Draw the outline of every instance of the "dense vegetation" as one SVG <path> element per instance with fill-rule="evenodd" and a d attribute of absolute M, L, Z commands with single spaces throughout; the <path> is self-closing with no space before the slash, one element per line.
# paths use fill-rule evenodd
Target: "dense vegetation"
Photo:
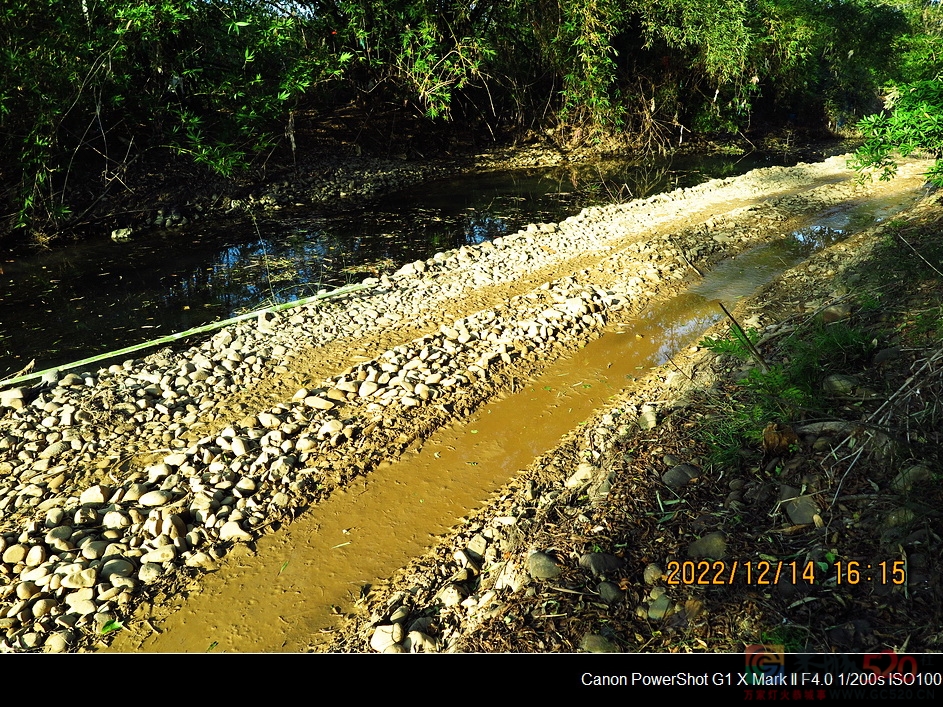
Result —
<path fill-rule="evenodd" d="M 657 151 L 682 142 L 687 132 L 744 132 L 757 120 L 836 129 L 853 127 L 862 117 L 880 111 L 883 88 L 889 110 L 861 124 L 870 136 L 861 164 L 891 167 L 891 148 L 938 150 L 943 142 L 939 77 L 943 62 L 943 13 L 935 0 L 343 0 L 9 0 L 0 13 L 0 236 L 13 230 L 49 232 L 80 222 L 112 192 L 126 188 L 126 170 L 159 154 L 174 154 L 224 175 L 236 174 L 278 146 L 294 150 L 294 119 L 299 108 L 323 110 L 357 99 L 366 105 L 391 104 L 413 108 L 432 120 L 451 120 L 493 136 L 533 131 L 552 135 L 562 146 L 617 138 Z"/>

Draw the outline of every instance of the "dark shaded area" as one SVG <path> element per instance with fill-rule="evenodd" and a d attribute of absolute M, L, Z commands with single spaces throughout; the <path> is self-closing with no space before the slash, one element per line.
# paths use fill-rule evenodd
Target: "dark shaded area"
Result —
<path fill-rule="evenodd" d="M 17 370 L 35 357 L 38 370 L 150 340 L 268 305 L 291 301 L 398 269 L 404 263 L 509 233 L 533 222 L 556 222 L 589 204 L 605 202 L 615 195 L 643 197 L 710 179 L 738 175 L 756 167 L 795 163 L 795 155 L 757 153 L 744 156 L 688 156 L 645 164 L 615 161 L 588 165 L 474 174 L 441 179 L 378 199 L 369 206 L 333 215 L 302 209 L 280 211 L 277 218 L 263 215 L 162 231 L 120 244 L 103 235 L 52 251 L 19 253 L 0 262 L 4 276 L 0 285 L 0 376 Z"/>

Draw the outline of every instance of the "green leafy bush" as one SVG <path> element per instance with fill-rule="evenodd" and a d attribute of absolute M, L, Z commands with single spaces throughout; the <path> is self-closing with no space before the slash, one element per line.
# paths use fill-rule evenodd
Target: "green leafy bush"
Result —
<path fill-rule="evenodd" d="M 929 181 L 943 187 L 943 166 L 939 159 L 943 154 L 943 83 L 938 79 L 891 86 L 888 93 L 885 112 L 869 116 L 860 122 L 859 127 L 866 137 L 866 141 L 855 154 L 852 164 L 856 169 L 863 170 L 870 169 L 879 170 L 881 179 L 889 179 L 895 175 L 897 167 L 896 154 L 905 158 L 918 151 L 925 151 L 938 160 L 927 175 Z"/>

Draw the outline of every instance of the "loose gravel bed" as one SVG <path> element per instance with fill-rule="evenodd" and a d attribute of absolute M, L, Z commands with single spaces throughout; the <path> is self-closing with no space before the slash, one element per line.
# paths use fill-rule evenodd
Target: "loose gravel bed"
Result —
<path fill-rule="evenodd" d="M 937 403 L 942 377 L 938 335 L 925 346 L 878 346 L 855 370 L 822 376 L 823 395 L 834 403 L 831 419 L 789 426 L 792 449 L 779 448 L 765 429 L 762 450 L 736 450 L 751 461 L 747 469 L 706 467 L 691 430 L 707 417 L 729 415 L 738 380 L 755 365 L 694 346 L 679 353 L 567 436 L 438 543 L 356 603 L 340 628 L 312 646 L 313 650 L 339 652 L 739 652 L 751 644 L 784 644 L 789 652 L 920 652 L 940 649 L 940 490 L 931 470 L 940 465 Z M 920 275 L 917 287 L 891 283 L 873 270 L 894 248 L 882 248 L 889 231 L 878 225 L 815 254 L 741 304 L 737 314 L 759 328 L 763 353 L 778 356 L 775 342 L 799 329 L 848 323 L 886 337 L 888 319 L 861 307 L 851 295 L 861 285 L 916 296 L 918 301 L 889 303 L 888 311 L 904 320 L 907 308 L 938 302 L 939 282 L 923 255 L 940 249 L 931 239 L 938 228 L 940 196 L 901 214 L 911 223 L 930 222 L 914 254 L 902 255 Z M 710 335 L 725 336 L 729 327 L 726 321 L 711 328 Z M 836 580 L 835 567 L 858 567 Z M 893 579 L 876 570 L 883 566 L 896 568 Z M 907 429 L 907 437 L 888 435 Z"/>
<path fill-rule="evenodd" d="M 590 208 L 557 224 L 534 224 L 512 235 L 408 264 L 392 275 L 365 281 L 363 290 L 240 323 L 184 350 L 167 349 L 105 368 L 45 377 L 42 385 L 0 391 L 0 649 L 6 651 L 68 651 L 91 646 L 111 626 L 180 577 L 212 569 L 234 544 L 250 542 L 406 447 L 601 332 L 608 323 L 632 316 L 657 298 L 678 291 L 694 266 L 704 269 L 735 252 L 787 234 L 806 216 L 892 187 L 855 184 L 843 157 L 793 168 L 773 168 L 625 204 Z M 528 530 L 502 520 L 501 530 L 472 537 L 463 560 L 469 568 L 500 549 L 496 537 Z M 410 645 L 438 648 L 447 637 L 418 627 Z M 649 411 L 639 408 L 634 415 L 604 421 L 599 435 L 636 423 Z M 388 644 L 376 637 L 372 648 L 406 647 L 393 620 Z M 922 164 L 910 163 L 901 178 L 916 183 Z M 450 607 L 467 599 L 454 586 L 443 602 Z M 491 592 L 516 589 L 514 577 L 506 577 Z"/>

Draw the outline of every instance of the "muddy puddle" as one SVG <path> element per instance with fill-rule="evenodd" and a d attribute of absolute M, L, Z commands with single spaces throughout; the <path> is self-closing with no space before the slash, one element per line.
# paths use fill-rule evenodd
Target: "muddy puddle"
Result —
<path fill-rule="evenodd" d="M 356 480 L 280 532 L 260 538 L 255 555 L 238 546 L 218 572 L 205 576 L 199 595 L 167 597 L 165 603 L 180 605 L 180 610 L 158 625 L 134 620 L 131 630 L 116 637 L 111 651 L 207 652 L 302 651 L 317 641 L 318 633 L 333 625 L 334 611 L 347 609 L 372 584 L 394 572 L 430 547 L 434 540 L 548 450 L 651 367 L 663 365 L 678 350 L 696 343 L 704 331 L 723 316 L 717 302 L 731 306 L 816 249 L 888 215 L 886 203 L 874 202 L 847 212 L 830 212 L 812 226 L 721 263 L 702 279 L 694 277 L 687 291 L 640 314 L 635 320 L 613 327 L 512 394 L 485 405 L 472 416 L 433 434 L 422 446 Z M 142 608 L 136 618 L 148 618 Z"/>

